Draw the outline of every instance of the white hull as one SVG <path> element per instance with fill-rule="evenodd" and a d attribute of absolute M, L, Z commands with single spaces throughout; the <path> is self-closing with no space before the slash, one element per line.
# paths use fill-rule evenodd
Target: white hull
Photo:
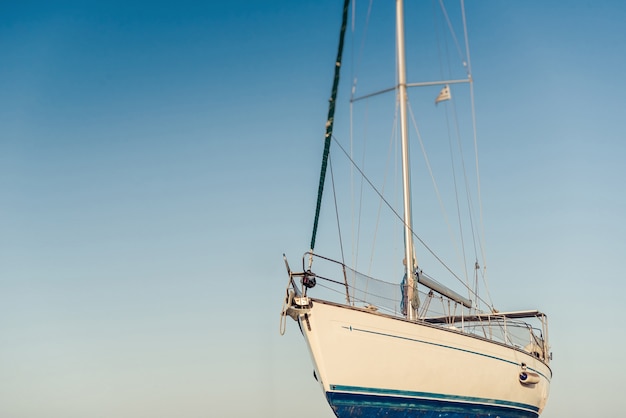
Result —
<path fill-rule="evenodd" d="M 356 308 L 313 299 L 310 307 L 298 311 L 297 316 L 313 360 L 316 374 L 329 403 L 338 417 L 358 416 L 363 417 L 429 417 L 433 416 L 460 417 L 537 417 L 546 404 L 552 371 L 544 362 L 521 350 L 438 326 L 413 322 Z M 518 379 L 524 363 L 528 372 L 539 376 L 539 383 L 523 385 Z"/>

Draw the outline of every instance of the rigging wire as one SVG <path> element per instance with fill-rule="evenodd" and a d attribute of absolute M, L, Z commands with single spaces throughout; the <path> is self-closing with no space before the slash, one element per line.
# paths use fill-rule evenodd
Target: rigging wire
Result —
<path fill-rule="evenodd" d="M 381 194 L 384 194 L 387 181 L 387 173 L 389 173 L 389 166 L 391 162 L 394 153 L 393 146 L 398 141 L 395 141 L 398 113 L 399 110 L 396 101 L 396 107 L 395 107 L 393 127 L 389 141 L 389 146 L 386 165 L 386 169 L 384 171 L 385 175 L 383 180 L 383 184 L 381 190 Z M 379 203 L 375 225 L 371 255 L 370 256 L 370 264 L 368 270 L 368 274 L 371 273 L 372 265 L 375 253 L 376 239 L 380 223 L 381 213 L 382 215 L 383 202 L 381 199 Z"/>
<path fill-rule="evenodd" d="M 337 226 L 338 232 L 338 236 L 341 255 L 342 263 L 345 264 L 344 248 L 343 244 L 339 214 L 337 202 L 336 188 L 335 183 L 333 170 L 332 159 L 329 154 L 329 160 L 331 183 L 332 185 L 333 197 Z"/>
<path fill-rule="evenodd" d="M 361 177 L 359 190 L 358 195 L 358 213 L 356 219 L 356 227 L 353 231 L 356 235 L 353 248 L 355 252 L 353 255 L 354 257 L 354 261 L 353 265 L 357 265 L 358 261 L 360 242 L 361 225 L 363 206 L 363 194 L 364 185 L 363 178 Z M 362 157 L 362 167 L 365 167 L 367 144 L 367 138 L 364 134 Z M 354 190 L 352 194 L 354 198 Z"/>
<path fill-rule="evenodd" d="M 449 108 L 445 102 L 445 113 L 447 134 L 450 156 L 450 160 L 456 209 L 457 220 L 461 252 L 459 253 L 455 238 L 450 223 L 448 226 L 451 237 L 451 241 L 454 246 L 459 262 L 465 277 L 467 288 L 470 284 L 467 269 L 467 262 L 464 233 L 459 196 L 459 189 L 457 179 L 456 166 L 452 143 L 452 136 L 450 126 L 450 117 Z M 450 56 L 447 39 L 445 35 L 446 31 L 439 26 L 440 19 L 435 6 L 433 12 L 433 20 L 435 23 L 435 33 L 438 52 L 441 79 L 452 78 Z M 442 1 L 440 0 L 439 4 L 443 17 L 446 21 L 449 33 L 451 33 L 459 55 L 462 63 L 464 63 L 457 38 L 455 34 L 446 9 Z M 457 115 L 455 111 L 453 115 L 456 122 Z M 447 74 L 444 75 L 444 68 L 447 67 Z M 443 36 L 439 36 L 439 31 L 443 32 Z M 443 59 L 446 58 L 446 65 L 444 66 Z M 457 141 L 461 142 L 458 137 L 458 128 L 457 131 Z M 442 42 L 445 52 L 442 52 Z"/>
<path fill-rule="evenodd" d="M 458 249 L 456 245 L 456 240 L 454 239 L 454 235 L 452 231 L 451 226 L 440 191 L 429 160 L 427 151 L 426 151 L 423 140 L 416 121 L 410 102 L 407 102 L 411 119 L 412 125 L 416 133 L 418 139 L 424 160 L 425 165 L 429 174 L 437 199 L 450 235 L 452 243 L 457 253 L 458 253 Z"/>
<path fill-rule="evenodd" d="M 352 79 L 353 81 L 351 91 L 351 98 L 350 102 L 352 103 L 356 93 L 356 87 L 358 78 L 358 74 L 360 70 L 365 48 L 373 4 L 373 0 L 370 0 L 366 14 L 364 27 L 362 32 L 362 36 L 357 59 L 354 59 L 354 54 L 355 48 L 354 43 L 354 39 L 356 39 L 355 32 L 356 6 L 356 0 L 352 4 L 353 8 L 352 15 L 352 24 L 351 29 L 352 35 L 351 42 L 352 61 L 353 65 L 352 72 Z"/>
<path fill-rule="evenodd" d="M 351 29 L 352 36 L 351 39 L 351 61 L 353 65 L 351 69 L 352 73 L 351 99 L 350 102 L 350 155 L 353 155 L 354 146 L 353 101 L 356 91 L 358 77 L 357 75 L 360 70 L 365 47 L 373 3 L 373 0 L 370 0 L 367 12 L 357 59 L 355 61 L 354 54 L 356 50 L 354 42 L 356 38 L 355 33 L 356 18 L 357 14 L 356 5 L 356 0 L 352 4 Z M 363 184 L 361 179 L 360 197 L 359 200 L 359 214 L 356 219 L 357 225 L 354 225 L 355 219 L 352 219 L 352 253 L 353 265 L 357 265 L 359 256 L 360 231 L 360 227 L 363 191 Z M 355 213 L 355 200 L 354 173 L 352 170 L 350 174 L 351 182 L 351 197 L 352 213 Z M 363 164 L 365 160 L 365 149 L 363 152 Z"/>
<path fill-rule="evenodd" d="M 456 244 L 449 219 L 432 169 L 427 153 L 410 104 L 409 105 L 409 110 L 413 127 L 417 135 L 427 169 L 429 173 L 444 219 L 447 225 L 451 238 L 452 243 L 458 255 L 459 250 Z M 470 288 L 466 268 L 463 269 L 466 275 L 466 279 L 464 283 L 456 274 L 452 275 L 463 284 L 474 297 L 478 297 L 478 292 Z M 457 213 L 459 225 L 461 227 L 460 211 L 458 203 L 458 195 L 456 183 L 456 175 L 454 175 L 453 179 L 455 187 L 455 196 L 457 204 Z M 469 189 L 467 183 L 467 176 L 464 174 L 466 181 L 466 188 L 468 195 L 468 203 L 470 214 L 470 224 L 474 225 L 471 220 L 471 201 L 469 197 Z M 450 267 L 437 257 L 437 258 L 448 271 L 452 271 Z M 463 254 L 463 260 L 465 260 L 465 249 L 463 244 L 461 250 Z M 463 241 L 462 236 L 462 228 L 460 227 L 461 241 Z M 416 236 L 421 243 L 424 242 Z M 457 139 L 460 136 L 457 131 Z M 450 147 L 451 145 L 451 139 L 449 138 Z M 463 171 L 465 174 L 465 170 L 463 167 Z M 434 255 L 430 249 L 428 250 Z M 457 119 L 455 115 L 455 120 Z"/>
<path fill-rule="evenodd" d="M 350 163 L 357 171 L 361 175 L 365 181 L 379 197 L 390 210 L 398 220 L 404 224 L 404 221 L 402 217 L 393 207 L 351 157 L 335 136 L 333 134 L 332 138 L 336 144 Z M 434 258 L 455 278 L 469 291 L 473 293 L 472 289 L 463 282 L 458 276 L 415 232 L 411 228 L 411 233 Z M 474 294 L 474 298 L 482 300 L 479 295 Z"/>
<path fill-rule="evenodd" d="M 493 303 L 489 290 L 487 279 L 487 265 L 485 247 L 485 236 L 481 188 L 479 164 L 476 119 L 475 104 L 474 87 L 472 75 L 470 54 L 469 41 L 466 16 L 465 11 L 464 0 L 460 0 L 464 35 L 467 61 L 467 67 L 470 89 L 471 111 L 474 145 L 476 177 L 479 211 L 479 220 L 481 232 L 479 240 L 483 263 L 482 275 L 489 301 L 488 305 L 494 310 Z"/>
<path fill-rule="evenodd" d="M 458 54 L 469 79 L 472 127 L 476 175 L 476 186 L 478 197 L 480 234 L 476 230 L 474 224 L 473 206 L 470 190 L 462 145 L 455 102 L 452 103 L 457 141 L 461 158 L 461 164 L 465 185 L 470 227 L 474 251 L 474 277 L 475 287 L 473 293 L 478 294 L 478 274 L 481 270 L 490 305 L 493 310 L 493 305 L 486 276 L 486 260 L 484 240 L 485 236 L 484 231 L 483 213 L 480 182 L 476 120 L 474 94 L 469 45 L 469 41 L 465 11 L 464 1 L 460 0 L 460 6 L 462 18 L 463 34 L 465 45 L 465 58 L 464 60 L 460 44 L 443 1 L 439 0 L 439 5 Z M 460 208 L 458 204 L 458 197 L 456 175 L 453 170 L 455 186 L 455 192 L 457 196 L 457 211 L 459 218 L 459 228 L 462 243 L 464 241 L 461 223 Z M 478 248 L 485 266 L 482 271 L 478 262 Z M 467 267 L 468 263 L 464 261 L 462 265 Z M 463 245 L 463 254 L 465 254 L 465 245 Z M 451 159 L 453 159 L 453 154 L 451 149 Z M 465 269 L 466 278 L 468 279 L 466 270 Z M 445 45 L 447 51 L 447 41 Z M 448 53 L 443 56 L 448 57 Z M 448 59 L 448 69 L 450 67 Z M 437 42 L 439 46 L 439 37 Z"/>
<path fill-rule="evenodd" d="M 466 44 L 466 55 L 467 59 L 464 58 L 459 42 L 448 14 L 445 6 L 443 0 L 439 0 L 440 6 L 445 19 L 448 26 L 449 32 L 453 39 L 459 58 L 463 64 L 466 69 L 468 76 L 471 74 L 471 69 L 469 63 L 469 49 L 467 41 L 467 28 L 465 22 L 465 11 L 464 4 L 463 0 L 461 0 L 461 9 L 463 16 L 464 35 Z"/>
<path fill-rule="evenodd" d="M 461 208 L 459 186 L 457 179 L 458 175 L 457 173 L 451 127 L 451 119 L 454 120 L 456 128 L 456 138 L 459 145 L 462 172 L 465 179 L 466 192 L 469 193 L 467 186 L 467 178 L 460 138 L 460 132 L 458 128 L 458 119 L 456 111 L 456 101 L 452 101 L 451 107 L 445 106 L 445 116 L 451 168 L 459 237 L 461 249 L 461 253 L 459 254 L 453 234 L 451 232 L 452 241 L 460 261 L 460 265 L 465 276 L 466 286 L 470 286 L 468 271 L 463 218 Z M 446 31 L 440 28 L 438 24 L 440 20 L 435 8 L 434 13 L 435 31 L 437 42 L 441 79 L 452 78 L 450 54 L 447 41 L 449 37 L 445 36 Z M 442 0 L 438 2 L 442 17 L 445 22 L 442 26 L 447 26 L 447 31 L 453 39 L 456 49 L 461 61 L 465 67 L 465 62 L 462 55 L 457 37 L 455 33 L 445 6 Z M 447 68 L 447 74 L 444 75 L 444 67 Z M 443 36 L 439 36 L 440 29 L 443 33 Z M 474 289 L 474 295 L 478 293 Z M 444 51 L 442 53 L 442 43 Z M 470 213 L 470 223 L 471 221 L 471 211 Z M 475 236 L 472 229 L 472 235 Z"/>

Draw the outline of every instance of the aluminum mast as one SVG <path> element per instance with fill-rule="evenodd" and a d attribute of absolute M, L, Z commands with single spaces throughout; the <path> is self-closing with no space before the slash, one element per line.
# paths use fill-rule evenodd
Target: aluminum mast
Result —
<path fill-rule="evenodd" d="M 405 249 L 406 279 L 406 299 L 407 318 L 411 320 L 415 320 L 417 316 L 416 312 L 418 307 L 413 304 L 414 296 L 417 292 L 415 276 L 416 266 L 414 255 L 414 249 L 412 225 L 411 191 L 410 180 L 409 151 L 407 108 L 407 92 L 404 35 L 404 21 L 403 0 L 396 0 L 396 29 L 398 80 L 398 98 L 400 102 L 400 112 L 401 134 L 403 191 L 404 203 L 404 227 Z"/>

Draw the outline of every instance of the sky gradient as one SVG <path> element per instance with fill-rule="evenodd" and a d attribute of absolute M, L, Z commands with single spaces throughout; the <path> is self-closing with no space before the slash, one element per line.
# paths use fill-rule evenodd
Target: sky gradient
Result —
<path fill-rule="evenodd" d="M 296 326 L 290 321 L 285 337 L 278 334 L 279 313 L 286 283 L 282 252 L 296 262 L 309 245 L 325 122 L 341 12 L 340 1 L 313 2 L 274 1 L 192 2 L 5 2 L 0 5 L 0 371 L 0 417 L 233 417 L 250 416 L 328 418 L 333 416 L 313 378 L 309 356 Z M 511 310 L 536 307 L 548 314 L 553 355 L 551 396 L 542 418 L 615 416 L 623 409 L 619 395 L 626 366 L 623 356 L 626 333 L 613 322 L 625 314 L 622 260 L 626 255 L 626 129 L 626 55 L 626 4 L 620 1 L 518 2 L 466 1 L 475 86 L 492 295 L 498 306 Z"/>

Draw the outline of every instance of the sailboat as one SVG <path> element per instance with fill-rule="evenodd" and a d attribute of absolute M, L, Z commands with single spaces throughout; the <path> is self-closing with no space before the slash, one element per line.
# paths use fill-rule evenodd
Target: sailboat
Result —
<path fill-rule="evenodd" d="M 402 209 L 396 209 L 385 201 L 391 212 L 401 219 L 403 258 L 391 262 L 402 265 L 402 275 L 391 280 L 380 280 L 349 266 L 341 254 L 334 258 L 314 252 L 315 240 L 333 130 L 335 105 L 350 0 L 345 0 L 326 134 L 313 236 L 309 250 L 304 253 L 301 270 L 293 271 L 283 255 L 289 277 L 281 317 L 281 333 L 285 332 L 286 323 L 290 317 L 297 323 L 306 343 L 313 364 L 314 374 L 333 412 L 338 418 L 357 417 L 489 417 L 514 418 L 539 416 L 546 405 L 552 375 L 547 316 L 539 310 L 500 311 L 482 300 L 475 287 L 467 286 L 467 297 L 426 273 L 427 266 L 417 264 L 415 240 L 421 241 L 412 221 L 411 175 L 409 164 L 409 118 L 407 91 L 412 86 L 435 86 L 441 89 L 435 103 L 451 99 L 451 85 L 458 83 L 472 84 L 471 72 L 465 80 L 444 80 L 435 82 L 409 83 L 406 78 L 404 7 L 403 0 L 396 0 L 396 85 L 379 93 L 395 92 L 399 115 L 401 150 Z M 475 272 L 482 271 L 479 263 L 475 261 Z M 356 170 L 371 184 L 360 167 Z M 378 196 L 384 200 L 384 193 L 377 191 Z"/>

